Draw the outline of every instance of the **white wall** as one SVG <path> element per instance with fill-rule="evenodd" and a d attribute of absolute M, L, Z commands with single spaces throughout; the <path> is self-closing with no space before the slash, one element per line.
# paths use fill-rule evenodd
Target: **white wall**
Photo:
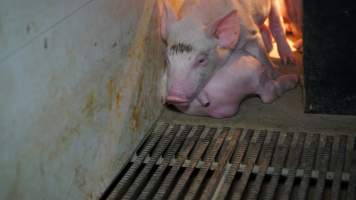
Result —
<path fill-rule="evenodd" d="M 162 108 L 157 97 L 157 82 L 163 63 L 162 45 L 157 35 L 154 5 L 154 0 L 1 0 L 0 4 L 0 173 L 0 199 L 96 199 L 110 182 L 123 162 L 143 135 L 143 130 L 151 125 L 160 113 Z"/>

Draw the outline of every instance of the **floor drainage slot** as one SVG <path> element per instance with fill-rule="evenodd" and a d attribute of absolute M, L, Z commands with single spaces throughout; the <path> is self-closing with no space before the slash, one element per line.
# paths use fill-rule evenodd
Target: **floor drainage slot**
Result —
<path fill-rule="evenodd" d="M 110 187 L 113 191 L 104 198 L 113 199 L 228 199 L 301 199 L 347 199 L 354 200 L 356 190 L 356 149 L 355 138 L 346 135 L 336 136 L 320 134 L 282 132 L 262 130 L 245 129 L 219 128 L 204 126 L 172 124 L 161 122 L 152 128 L 134 154 L 120 173 L 119 179 L 114 181 Z"/>

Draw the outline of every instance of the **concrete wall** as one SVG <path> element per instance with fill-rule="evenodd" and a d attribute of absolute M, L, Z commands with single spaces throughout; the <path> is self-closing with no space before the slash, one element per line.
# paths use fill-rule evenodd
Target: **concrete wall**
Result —
<path fill-rule="evenodd" d="M 1 0 L 0 5 L 0 169 L 0 199 L 96 199 L 110 182 L 120 166 L 143 135 L 143 130 L 151 125 L 162 111 L 157 94 L 157 81 L 163 65 L 163 47 L 159 39 L 156 24 L 154 0 Z"/>

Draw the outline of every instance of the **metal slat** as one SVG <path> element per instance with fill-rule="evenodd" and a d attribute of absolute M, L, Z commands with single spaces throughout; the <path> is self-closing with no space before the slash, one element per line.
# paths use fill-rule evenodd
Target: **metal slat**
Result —
<path fill-rule="evenodd" d="M 167 151 L 163 161 L 155 172 L 151 177 L 149 181 L 139 196 L 138 199 L 149 199 L 153 191 L 157 186 L 162 178 L 162 176 L 164 172 L 168 166 L 170 162 L 174 157 L 179 148 L 186 138 L 192 129 L 192 126 L 187 125 L 181 132 L 179 135 L 173 142 L 169 147 Z"/>
<path fill-rule="evenodd" d="M 347 192 L 347 199 L 350 200 L 355 200 L 356 196 L 355 194 L 356 192 L 356 136 L 353 141 L 352 156 L 351 160 L 350 173 L 351 176 L 350 179 Z"/>
<path fill-rule="evenodd" d="M 224 178 L 224 182 L 223 182 L 219 193 L 216 193 L 215 198 L 216 199 L 225 199 L 231 186 L 236 174 L 237 173 L 241 163 L 245 156 L 248 146 L 253 135 L 253 130 L 249 129 L 246 133 L 243 134 L 243 140 L 240 141 L 236 150 L 235 155 L 233 155 L 232 162 L 231 166 L 223 176 Z"/>
<path fill-rule="evenodd" d="M 343 172 L 344 164 L 346 153 L 347 136 L 341 136 L 340 139 L 336 156 L 337 157 L 333 158 L 333 162 L 335 163 L 335 175 L 332 184 L 332 188 L 331 199 L 335 199 L 335 200 L 339 199 L 339 194 L 341 186 L 342 172 Z"/>
<path fill-rule="evenodd" d="M 273 152 L 277 141 L 279 136 L 279 132 L 275 132 L 271 134 L 268 134 L 268 136 L 262 148 L 261 156 L 258 163 L 259 163 L 259 171 L 253 184 L 247 196 L 247 200 L 255 200 L 257 199 L 260 192 L 261 187 L 269 165 L 272 158 Z"/>
<path fill-rule="evenodd" d="M 208 133 L 207 135 L 202 142 L 197 145 L 193 152 L 191 161 L 188 167 L 186 168 L 185 168 L 184 172 L 178 181 L 169 197 L 169 199 L 174 199 L 179 198 L 179 195 L 181 195 L 184 188 L 188 182 L 188 181 L 191 177 L 191 175 L 196 166 L 204 153 L 209 145 L 217 130 L 218 129 L 212 128 L 211 128 Z"/>
<path fill-rule="evenodd" d="M 238 141 L 240 138 L 242 131 L 242 129 L 237 129 L 237 130 L 229 134 L 226 140 L 227 143 L 228 141 L 227 147 L 224 152 L 221 159 L 219 159 L 217 168 L 214 172 L 211 178 L 203 192 L 201 199 L 211 199 L 212 195 L 213 195 L 216 188 L 216 184 L 220 181 L 222 181 L 225 179 L 221 179 L 223 173 L 226 165 L 227 163 L 230 159 L 234 151 Z M 219 188 L 215 191 L 219 192 Z"/>
<path fill-rule="evenodd" d="M 159 142 L 157 146 L 154 151 L 153 155 L 151 157 L 150 161 L 145 165 L 143 169 L 138 175 L 131 186 L 130 186 L 128 190 L 121 199 L 126 200 L 135 199 L 138 194 L 139 190 L 143 187 L 145 182 L 150 177 L 149 174 L 155 165 L 157 161 L 161 156 L 173 139 L 179 130 L 181 126 L 182 125 L 174 125 L 168 132 L 168 134 L 163 135 L 162 139 Z"/>
<path fill-rule="evenodd" d="M 136 162 L 134 162 L 125 174 L 118 183 L 115 188 L 112 196 L 115 198 L 122 195 L 125 191 L 131 182 L 135 177 L 137 171 L 142 164 L 144 160 L 149 153 L 155 146 L 158 141 L 165 132 L 169 125 L 168 123 L 159 123 L 154 129 L 150 135 L 150 137 L 148 143 L 143 146 L 143 150 L 142 151 L 138 157 Z"/>
<path fill-rule="evenodd" d="M 333 137 L 327 136 L 321 136 L 320 142 L 320 146 L 317 164 L 317 167 L 316 167 L 319 171 L 317 183 L 316 188 L 314 195 L 314 199 L 317 200 L 322 200 L 323 198 L 323 193 L 325 186 L 326 176 L 331 155 L 331 149 L 333 141 Z"/>
<path fill-rule="evenodd" d="M 319 141 L 319 137 L 318 133 L 313 135 L 308 135 L 312 137 L 308 138 L 307 136 L 306 146 L 305 144 L 302 160 L 301 163 L 301 167 L 304 171 L 304 172 L 300 186 L 299 191 L 298 189 L 297 199 L 300 200 L 305 200 L 306 198 L 309 186 L 311 174 L 314 166 L 314 163 L 318 145 Z"/>
<path fill-rule="evenodd" d="M 205 151 L 210 141 L 214 136 L 216 132 L 216 128 L 210 128 L 204 138 L 200 138 L 198 142 L 193 148 L 192 157 L 192 161 L 189 166 L 185 169 L 184 173 L 180 178 L 177 183 L 176 186 L 179 184 L 186 184 L 182 181 L 188 181 L 189 175 L 193 172 L 194 168 Z M 161 185 L 153 199 L 167 199 L 168 191 L 169 189 L 172 185 L 174 181 L 175 176 L 177 175 L 179 170 L 185 161 L 181 159 L 182 163 L 176 163 L 181 165 L 175 165 L 170 172 L 166 178 L 163 182 L 163 184 Z M 188 154 L 185 156 L 188 157 Z"/>
<path fill-rule="evenodd" d="M 247 156 L 246 168 L 243 173 L 238 183 L 233 190 L 232 197 L 232 199 L 237 200 L 238 200 L 242 199 L 244 192 L 251 174 L 254 165 L 260 152 L 261 148 L 266 136 L 266 131 L 261 131 L 258 135 L 257 141 L 250 144 L 249 149 L 252 151 L 248 151 Z"/>
<path fill-rule="evenodd" d="M 253 200 L 258 199 L 268 200 L 275 199 L 335 199 L 346 198 L 352 200 L 356 199 L 356 138 L 341 135 L 337 137 L 324 135 L 300 133 L 285 133 L 261 131 L 256 133 L 251 129 L 244 130 L 238 129 L 230 132 L 230 128 L 216 128 L 212 127 L 207 129 L 203 126 L 191 125 L 175 125 L 163 122 L 159 122 L 150 129 L 138 146 L 135 153 L 105 191 L 101 199 L 173 199 L 224 199 L 228 198 Z M 332 182 L 330 190 L 324 191 L 327 183 Z M 316 186 L 312 188 L 313 193 L 309 192 L 312 179 Z"/>
<path fill-rule="evenodd" d="M 190 137 L 188 137 L 183 146 L 178 154 L 178 158 L 166 177 L 164 177 L 164 179 L 153 199 L 166 199 L 166 198 L 168 191 L 172 184 L 178 172 L 181 167 L 196 143 L 196 142 L 201 136 L 202 132 L 203 132 L 205 127 L 203 126 L 198 126 L 198 127 L 194 132 L 194 134 Z M 201 140 L 203 140 L 202 137 Z M 199 146 L 199 141 L 198 144 Z"/>
<path fill-rule="evenodd" d="M 198 191 L 206 175 L 212 164 L 215 160 L 215 158 L 217 155 L 224 142 L 225 138 L 227 135 L 229 131 L 229 129 L 224 129 L 213 141 L 207 152 L 207 157 L 204 161 L 204 163 L 199 170 L 198 174 L 197 175 L 194 179 L 184 199 L 189 200 L 194 199 L 194 198 Z"/>
<path fill-rule="evenodd" d="M 282 134 L 282 135 L 279 142 L 277 146 L 273 157 L 272 164 L 271 164 L 274 168 L 271 179 L 268 185 L 267 185 L 265 194 L 261 197 L 264 200 L 272 200 L 274 197 L 282 171 L 283 166 L 286 160 L 288 153 L 289 147 L 293 139 L 293 133 L 290 133 L 286 134 Z"/>
<path fill-rule="evenodd" d="M 306 133 L 298 133 L 298 138 L 296 144 L 292 145 L 292 147 L 288 156 L 287 166 L 286 166 L 288 169 L 286 182 L 284 184 L 282 190 L 281 198 L 279 199 L 289 199 L 291 194 L 290 194 L 292 190 L 294 183 L 296 175 L 296 170 L 299 164 L 300 156 L 301 158 L 304 143 L 306 135 Z"/>

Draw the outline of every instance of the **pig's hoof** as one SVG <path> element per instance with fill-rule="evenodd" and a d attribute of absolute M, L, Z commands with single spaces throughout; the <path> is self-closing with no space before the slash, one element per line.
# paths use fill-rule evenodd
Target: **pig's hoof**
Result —
<path fill-rule="evenodd" d="M 286 47 L 282 47 L 278 49 L 280 57 L 282 64 L 286 65 L 289 64 L 295 64 L 296 62 L 296 61 L 292 52 L 288 44 L 287 43 Z"/>
<path fill-rule="evenodd" d="M 300 39 L 294 44 L 294 46 L 297 50 L 299 52 L 303 52 L 303 41 L 304 40 Z"/>
<path fill-rule="evenodd" d="M 261 99 L 263 103 L 268 104 L 274 103 L 272 102 L 278 97 L 276 96 L 275 96 L 271 94 L 269 95 L 260 96 Z"/>
<path fill-rule="evenodd" d="M 282 53 L 281 58 L 282 65 L 283 64 L 285 65 L 290 64 L 295 64 L 296 62 L 296 61 L 292 53 L 293 52 L 288 53 L 283 55 Z"/>

